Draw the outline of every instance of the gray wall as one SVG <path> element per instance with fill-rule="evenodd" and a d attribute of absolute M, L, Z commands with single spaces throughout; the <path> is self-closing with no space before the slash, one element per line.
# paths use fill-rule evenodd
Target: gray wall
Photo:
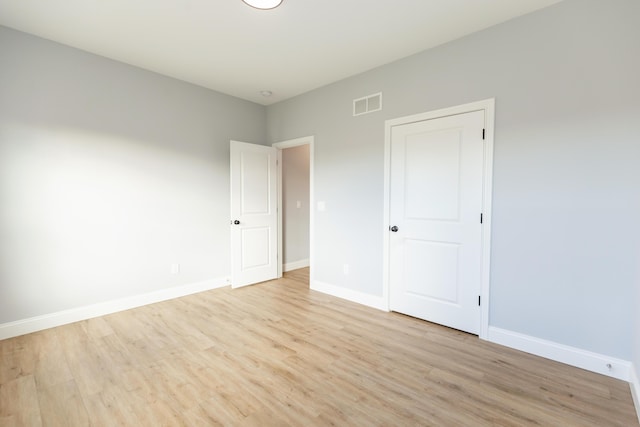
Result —
<path fill-rule="evenodd" d="M 632 361 L 634 365 L 637 378 L 640 379 L 640 254 L 638 254 L 637 261 L 636 291 L 635 301 L 633 305 L 635 313 L 635 325 L 633 331 L 633 354 Z M 637 407 L 638 414 L 640 419 L 640 407 Z M 640 382 L 635 386 L 640 387 Z M 640 395 L 637 396 L 640 400 Z M 640 389 L 636 391 L 640 392 Z"/>
<path fill-rule="evenodd" d="M 310 208 L 309 204 L 310 166 L 310 156 L 309 145 L 303 145 L 282 150 L 282 181 L 283 192 L 282 196 L 283 206 L 283 259 L 285 264 L 309 259 L 310 242 L 309 237 L 309 224 Z M 298 209 L 298 202 L 301 204 Z"/>
<path fill-rule="evenodd" d="M 267 108 L 269 140 L 278 141 L 308 135 L 315 135 L 315 198 L 326 202 L 327 210 L 316 214 L 315 280 L 374 295 L 382 295 L 383 166 L 384 120 L 489 98 L 496 97 L 496 116 L 490 325 L 631 361 L 637 281 L 636 272 L 640 240 L 638 195 L 640 147 L 639 138 L 640 96 L 639 1 L 568 0 L 554 6 Z M 352 118 L 352 99 L 383 91 L 384 111 Z M 345 262 L 351 265 L 348 277 L 341 270 Z"/>
<path fill-rule="evenodd" d="M 264 107 L 15 31 L 0 27 L 0 248 L 0 323 L 206 280 L 224 278 L 230 274 L 229 241 L 229 141 L 233 139 L 258 143 L 264 140 L 266 120 Z M 170 275 L 171 263 L 181 264 L 181 274 Z"/>

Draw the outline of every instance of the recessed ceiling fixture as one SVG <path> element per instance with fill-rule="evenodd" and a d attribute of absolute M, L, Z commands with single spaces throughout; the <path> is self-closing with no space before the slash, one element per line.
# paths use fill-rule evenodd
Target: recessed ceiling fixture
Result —
<path fill-rule="evenodd" d="M 272 91 L 266 90 L 262 90 L 264 91 L 260 91 L 260 94 L 264 97 L 269 97 L 273 95 Z"/>
<path fill-rule="evenodd" d="M 242 0 L 243 2 L 252 7 L 259 9 L 266 10 L 275 8 L 281 4 L 283 0 Z"/>

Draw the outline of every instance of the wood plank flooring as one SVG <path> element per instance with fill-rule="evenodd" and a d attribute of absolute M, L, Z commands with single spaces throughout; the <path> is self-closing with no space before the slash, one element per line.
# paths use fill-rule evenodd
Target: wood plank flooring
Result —
<path fill-rule="evenodd" d="M 479 340 L 477 337 L 398 314 L 382 312 L 315 292 L 308 289 L 308 268 L 286 274 L 283 279 L 236 290 L 224 288 L 22 336 L 0 342 L 0 426 L 320 426 L 638 426 L 628 384 Z"/>

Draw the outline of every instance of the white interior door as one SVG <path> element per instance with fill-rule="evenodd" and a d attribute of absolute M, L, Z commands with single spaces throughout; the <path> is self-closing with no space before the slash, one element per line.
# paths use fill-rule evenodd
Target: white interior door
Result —
<path fill-rule="evenodd" d="M 230 141 L 231 161 L 230 165 L 231 177 L 231 229 L 232 287 L 238 287 L 273 279 L 277 277 L 277 183 L 276 166 L 277 150 L 271 147 L 234 141 Z"/>
<path fill-rule="evenodd" d="M 482 281 L 482 233 L 481 224 L 483 177 L 483 143 L 484 111 L 476 111 L 392 127 L 391 134 L 390 220 L 389 304 L 392 310 L 475 334 L 480 331 L 480 314 L 479 299 Z"/>

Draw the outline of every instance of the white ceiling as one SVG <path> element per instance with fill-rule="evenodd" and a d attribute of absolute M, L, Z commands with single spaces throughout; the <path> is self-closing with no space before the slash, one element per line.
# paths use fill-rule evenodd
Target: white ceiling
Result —
<path fill-rule="evenodd" d="M 558 0 L 285 0 L 277 9 L 266 11 L 250 8 L 240 0 L 0 0 L 0 24 L 12 28 L 241 98 L 267 105 L 379 66 L 558 2 Z M 259 94 L 265 89 L 274 94 L 267 99 Z"/>

